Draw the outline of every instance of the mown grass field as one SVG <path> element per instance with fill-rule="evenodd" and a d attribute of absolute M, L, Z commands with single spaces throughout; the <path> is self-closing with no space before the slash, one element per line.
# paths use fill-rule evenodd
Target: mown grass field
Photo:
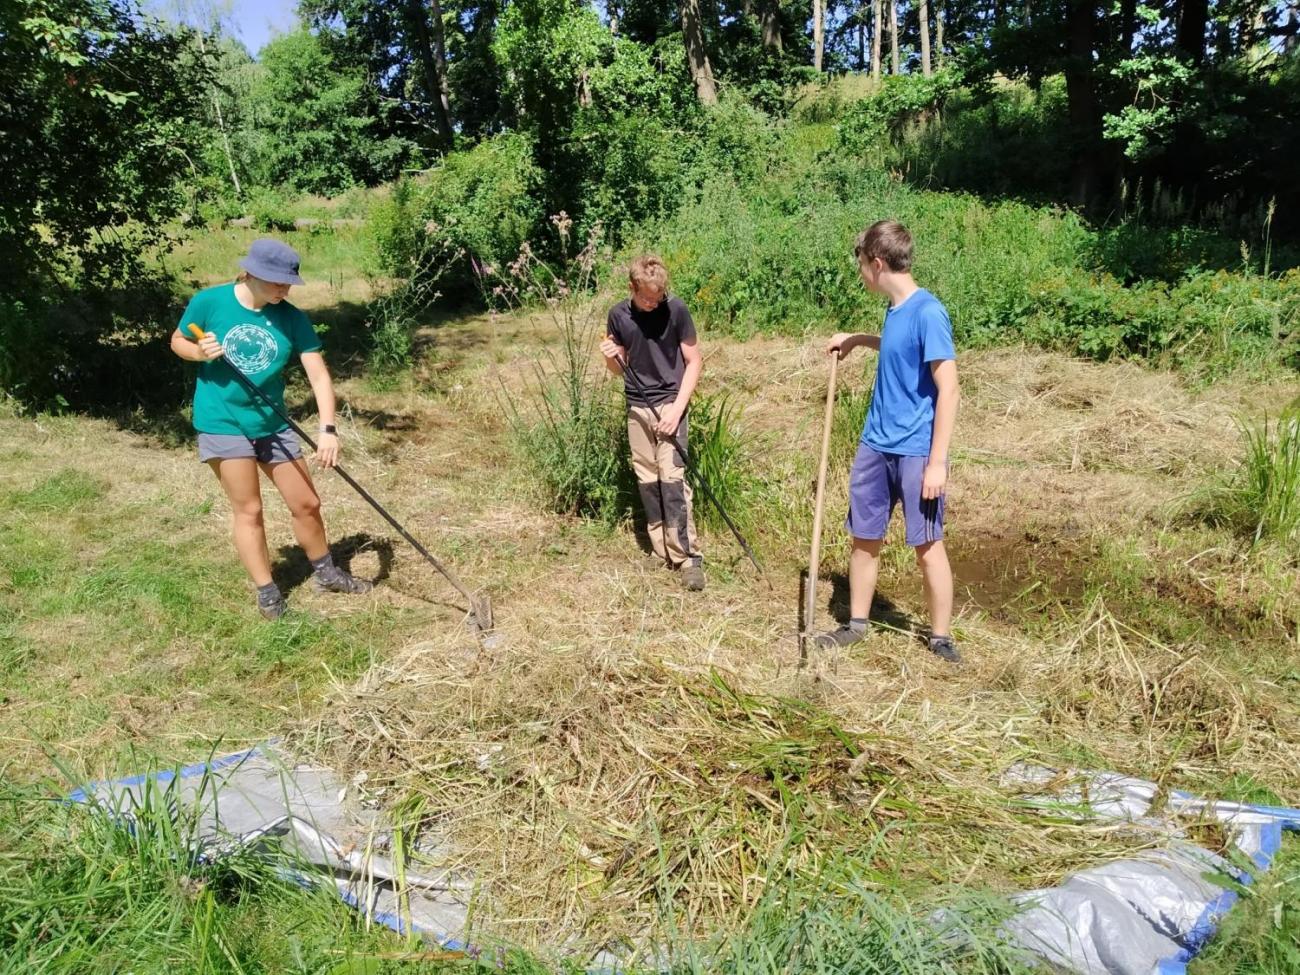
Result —
<path fill-rule="evenodd" d="M 1144 844 L 1118 828 L 1048 821 L 1017 806 L 998 778 L 1013 761 L 1119 770 L 1222 798 L 1300 803 L 1300 612 L 1294 551 L 1249 543 L 1196 515 L 1205 486 L 1233 468 L 1243 452 L 1236 421 L 1295 399 L 1294 376 L 1258 370 L 1200 384 L 1131 364 L 1095 364 L 1019 347 L 964 355 L 950 517 L 965 668 L 950 670 L 916 642 L 925 607 L 908 551 L 891 544 L 879 588 L 882 626 L 862 649 L 798 660 L 798 574 L 806 554 L 826 366 L 813 338 L 722 339 L 705 333 L 705 393 L 728 395 L 741 454 L 736 498 L 775 588 L 758 579 L 724 531 L 705 527 L 710 588 L 694 597 L 643 554 L 631 524 L 611 526 L 550 513 L 540 479 L 512 435 L 508 402 L 528 404 L 556 331 L 546 314 L 456 318 L 417 335 L 415 367 L 380 384 L 356 369 L 340 369 L 345 463 L 423 540 L 494 597 L 502 643 L 485 649 L 465 630 L 459 598 L 335 477 L 319 478 L 333 542 L 354 571 L 381 584 L 361 601 L 311 594 L 283 512 L 268 495 L 270 546 L 295 613 L 275 625 L 260 622 L 229 541 L 224 498 L 191 450 L 86 417 L 0 415 L 0 884 L 0 971 L 407 971 L 480 962 L 389 957 L 415 950 L 364 927 L 332 903 L 277 884 L 251 863 L 196 883 L 162 839 L 124 837 L 53 809 L 74 780 L 194 760 L 278 735 L 349 776 L 364 770 L 376 799 L 420 809 L 449 832 L 479 883 L 475 913 L 486 930 L 541 954 L 635 942 L 667 927 L 682 939 L 738 931 L 722 953 L 678 960 L 681 970 L 777 971 L 795 929 L 824 952 L 823 970 L 1000 971 L 995 958 L 957 960 L 899 935 L 898 918 L 918 927 L 932 905 L 1054 883 L 1069 871 Z M 1300 935 L 1298 853 L 1294 840 L 1195 972 L 1293 972 Z M 870 379 L 867 359 L 842 369 L 819 622 L 829 626 L 847 600 L 843 510 L 847 466 Z M 368 296 L 353 240 L 293 234 L 317 280 L 299 299 L 318 319 L 345 320 Z M 253 233 L 226 230 L 191 252 L 199 284 L 216 280 Z M 300 384 L 289 399 L 302 416 L 312 409 Z"/>

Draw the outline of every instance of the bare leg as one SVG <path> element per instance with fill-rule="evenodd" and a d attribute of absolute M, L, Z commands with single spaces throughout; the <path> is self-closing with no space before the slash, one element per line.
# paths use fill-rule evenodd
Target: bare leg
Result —
<path fill-rule="evenodd" d="M 917 561 L 921 569 L 931 620 L 931 636 L 950 636 L 953 605 L 953 576 L 942 540 L 916 546 Z"/>
<path fill-rule="evenodd" d="M 313 484 L 305 459 L 261 465 L 262 470 L 277 488 L 290 511 L 294 535 L 310 561 L 318 559 L 329 553 L 325 528 L 322 517 L 320 499 Z"/>
<path fill-rule="evenodd" d="M 884 540 L 869 540 L 854 538 L 850 563 L 850 616 L 855 619 L 867 619 L 873 599 L 878 577 L 880 553 Z"/>
<path fill-rule="evenodd" d="M 267 549 L 257 464 L 251 457 L 208 461 L 209 465 L 216 475 L 231 504 L 234 543 L 242 563 L 256 586 L 264 586 L 272 582 L 269 554 Z"/>

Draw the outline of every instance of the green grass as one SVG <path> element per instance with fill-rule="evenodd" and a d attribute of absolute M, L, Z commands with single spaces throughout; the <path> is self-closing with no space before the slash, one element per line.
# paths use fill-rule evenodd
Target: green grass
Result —
<path fill-rule="evenodd" d="M 1242 900 L 1224 920 L 1216 937 L 1207 947 L 1204 953 L 1189 965 L 1189 975 L 1290 975 L 1300 970 L 1300 903 L 1295 894 L 1300 887 L 1300 839 L 1284 838 L 1282 850 L 1269 871 L 1259 876 L 1253 885 L 1240 889 Z"/>
<path fill-rule="evenodd" d="M 1267 419 L 1257 428 L 1243 427 L 1246 455 L 1234 492 L 1233 502 L 1243 526 L 1254 523 L 1251 535 L 1256 542 L 1265 539 L 1291 544 L 1300 539 L 1300 416 L 1280 418 L 1274 425 Z"/>
<path fill-rule="evenodd" d="M 321 692 L 331 680 L 359 675 L 384 648 L 422 625 L 418 611 L 382 603 L 330 620 L 299 592 L 297 611 L 270 625 L 257 619 L 249 586 L 221 522 L 210 515 L 213 486 L 203 482 L 200 496 L 190 501 L 184 489 L 129 498 L 109 495 L 108 483 L 130 480 L 123 469 L 104 480 L 66 469 L 39 479 L 31 488 L 0 490 L 0 698 L 0 737 L 13 764 L 9 774 L 40 775 L 50 750 L 79 772 L 98 776 L 123 770 L 124 746 L 136 740 L 166 761 L 188 757 L 220 740 L 239 743 L 278 731 L 286 718 Z"/>
<path fill-rule="evenodd" d="M 305 230 L 284 230 L 271 233 L 249 228 L 208 226 L 186 231 L 182 244 L 167 257 L 168 265 L 189 281 L 201 286 L 224 280 L 233 280 L 239 272 L 238 262 L 247 252 L 248 245 L 258 237 L 272 236 L 292 246 L 300 254 L 303 278 L 310 283 L 324 283 L 332 290 L 342 291 L 345 284 L 356 281 L 360 274 L 372 273 L 376 265 L 372 255 L 370 235 L 365 227 L 314 228 Z"/>
<path fill-rule="evenodd" d="M 0 973 L 150 973 L 182 972 L 207 975 L 274 973 L 330 974 L 410 972 L 411 966 L 383 960 L 385 956 L 410 954 L 418 949 L 382 928 L 369 927 L 328 889 L 310 890 L 279 876 L 276 862 L 241 853 L 207 864 L 194 858 L 194 817 L 175 808 L 169 786 L 149 790 L 129 829 L 109 812 L 61 802 L 57 786 L 5 788 L 0 795 Z"/>
<path fill-rule="evenodd" d="M 687 475 L 695 491 L 694 507 L 697 519 L 721 531 L 726 531 L 725 521 L 699 486 L 700 479 L 706 482 L 713 496 L 735 522 L 743 527 L 751 523 L 753 496 L 760 490 L 750 469 L 746 446 L 747 437 L 739 424 L 738 409 L 725 392 L 712 396 L 702 395 L 694 398 L 691 405 L 688 448 L 696 473 Z"/>
<path fill-rule="evenodd" d="M 937 921 L 900 897 L 883 892 L 864 863 L 835 858 L 811 878 L 769 876 L 768 889 L 741 932 L 709 948 L 680 948 L 684 960 L 672 971 L 692 975 L 834 975 L 850 972 L 871 975 L 1005 975 L 1029 971 L 993 933 L 999 919 L 1010 915 L 1007 905 L 972 897 L 958 898 Z"/>
<path fill-rule="evenodd" d="M 1294 616 L 1296 633 L 1300 635 L 1300 615 L 1296 614 L 1292 579 L 1297 560 L 1297 545 L 1300 541 L 1300 416 L 1290 409 L 1274 422 L 1266 416 L 1258 425 L 1240 421 L 1242 452 L 1240 464 L 1233 470 L 1213 474 L 1177 500 L 1172 509 L 1176 518 L 1229 532 L 1259 569 L 1277 578 L 1278 599 L 1269 606 L 1269 616 Z"/>
<path fill-rule="evenodd" d="M 68 469 L 48 478 L 29 490 L 13 492 L 5 502 L 17 510 L 35 513 L 68 510 L 97 500 L 104 495 L 104 486 L 100 481 L 78 470 Z"/>

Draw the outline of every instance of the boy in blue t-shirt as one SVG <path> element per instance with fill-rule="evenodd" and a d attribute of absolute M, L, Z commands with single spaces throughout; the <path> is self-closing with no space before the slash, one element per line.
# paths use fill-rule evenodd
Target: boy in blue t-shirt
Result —
<path fill-rule="evenodd" d="M 850 622 L 836 630 L 820 634 L 814 642 L 821 647 L 847 646 L 864 638 L 878 574 L 880 551 L 894 506 L 903 502 L 907 544 L 915 549 L 931 614 L 930 650 L 948 662 L 961 660 L 950 631 L 953 602 L 953 577 L 943 543 L 944 498 L 948 474 L 948 451 L 956 416 L 959 392 L 951 323 L 944 306 L 934 295 L 918 287 L 912 276 L 912 235 L 897 221 L 879 221 L 861 233 L 854 247 L 862 280 L 869 290 L 887 297 L 889 302 L 881 335 L 838 333 L 830 339 L 826 351 L 843 359 L 854 349 L 862 345 L 879 352 L 873 397 L 850 476 L 850 506 L 846 527 L 853 539 L 850 569 Z"/>

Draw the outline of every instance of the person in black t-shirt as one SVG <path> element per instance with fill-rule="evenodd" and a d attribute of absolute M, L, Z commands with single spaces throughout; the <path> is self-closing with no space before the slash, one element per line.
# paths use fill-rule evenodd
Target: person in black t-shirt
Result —
<path fill-rule="evenodd" d="M 703 590 L 705 581 L 692 512 L 692 491 L 684 476 L 683 456 L 686 450 L 688 428 L 687 411 L 703 365 L 693 320 L 682 300 L 668 294 L 668 272 L 661 258 L 646 254 L 633 260 L 629 269 L 630 297 L 609 311 L 606 337 L 600 347 L 609 371 L 623 376 L 628 409 L 628 430 L 633 465 L 654 553 L 679 573 L 686 589 Z M 623 362 L 632 375 L 624 375 Z M 660 414 L 657 421 L 650 407 Z"/>

